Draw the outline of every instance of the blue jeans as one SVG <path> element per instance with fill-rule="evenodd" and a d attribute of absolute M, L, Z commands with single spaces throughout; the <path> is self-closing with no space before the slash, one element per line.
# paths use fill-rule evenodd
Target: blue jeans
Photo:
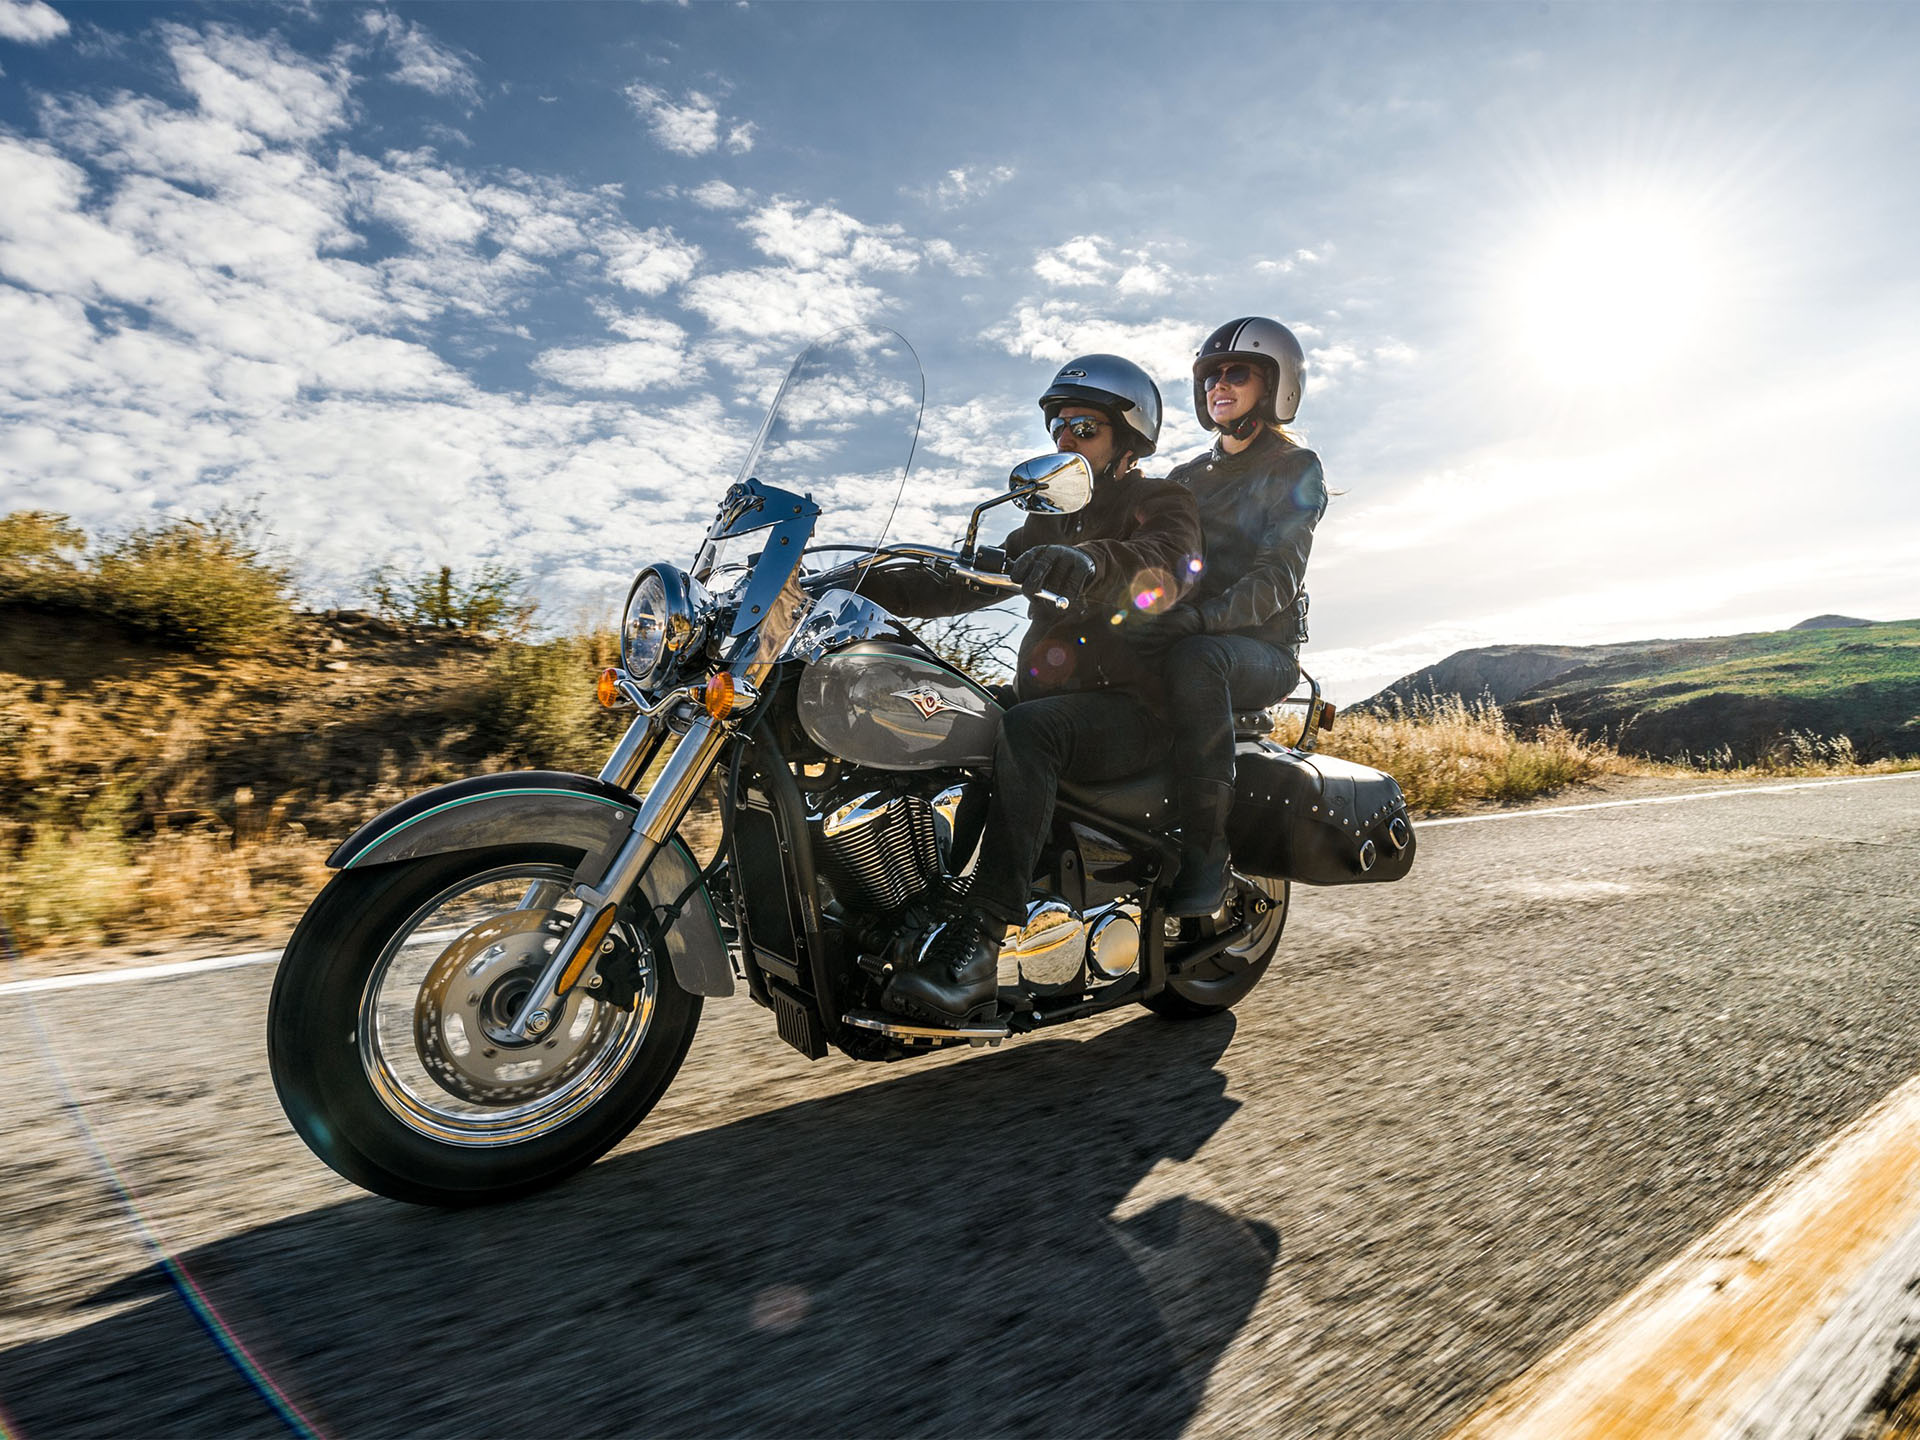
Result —
<path fill-rule="evenodd" d="M 1165 662 L 1167 706 L 1173 730 L 1172 757 L 1176 782 L 1204 781 L 1232 785 L 1234 777 L 1233 714 L 1267 707 L 1289 695 L 1299 680 L 1299 664 L 1294 652 L 1248 636 L 1230 635 L 1193 635 L 1171 646 Z"/>

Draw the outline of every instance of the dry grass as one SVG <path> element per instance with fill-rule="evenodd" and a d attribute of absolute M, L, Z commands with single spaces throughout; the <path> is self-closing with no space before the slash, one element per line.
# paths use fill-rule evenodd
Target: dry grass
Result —
<path fill-rule="evenodd" d="M 1878 774 L 1920 769 L 1920 759 L 1860 762 L 1849 739 L 1794 732 L 1782 738 L 1754 764 L 1737 764 L 1730 747 L 1672 764 L 1627 754 L 1554 721 L 1532 730 L 1513 726 L 1490 697 L 1471 703 L 1450 695 L 1418 697 L 1410 704 L 1396 701 L 1391 712 L 1345 712 L 1321 741 L 1320 750 L 1393 773 L 1416 814 L 1434 815 L 1479 802 L 1517 804 L 1570 786 L 1617 776 L 1666 777 L 1723 776 L 1731 780 Z M 1283 726 L 1282 738 L 1292 739 L 1297 730 Z"/>
<path fill-rule="evenodd" d="M 1410 704 L 1397 702 L 1391 712 L 1354 711 L 1342 715 L 1320 743 L 1321 752 L 1383 769 L 1397 778 L 1415 814 L 1435 814 L 1480 801 L 1513 803 L 1612 775 L 1656 773 L 1645 763 L 1625 758 L 1607 744 L 1591 741 L 1555 722 L 1524 735 L 1516 731 L 1491 699 L 1469 703 L 1456 696 L 1418 697 Z"/>

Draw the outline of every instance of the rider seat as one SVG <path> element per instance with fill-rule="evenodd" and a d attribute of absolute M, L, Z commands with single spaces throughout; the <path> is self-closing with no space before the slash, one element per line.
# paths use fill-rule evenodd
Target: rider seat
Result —
<path fill-rule="evenodd" d="M 1175 815 L 1174 776 L 1164 765 L 1128 777 L 1094 782 L 1060 781 L 1059 792 L 1061 798 L 1150 832 L 1171 826 Z M 1265 709 L 1236 713 L 1233 718 L 1233 733 L 1237 746 L 1268 738 L 1281 720 L 1280 704 Z"/>

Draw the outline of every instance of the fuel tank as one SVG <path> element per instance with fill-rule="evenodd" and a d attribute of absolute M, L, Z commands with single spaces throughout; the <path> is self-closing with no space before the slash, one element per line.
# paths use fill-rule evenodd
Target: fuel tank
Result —
<path fill-rule="evenodd" d="M 825 750 L 843 760 L 880 769 L 905 771 L 989 764 L 1003 714 L 1002 707 L 976 682 L 927 652 L 900 641 L 876 639 L 853 644 L 814 660 L 802 674 L 797 694 L 798 719 L 808 735 Z"/>

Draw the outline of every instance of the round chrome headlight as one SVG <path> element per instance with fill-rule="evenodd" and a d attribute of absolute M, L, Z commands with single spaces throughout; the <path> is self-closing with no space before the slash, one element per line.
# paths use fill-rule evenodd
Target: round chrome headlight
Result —
<path fill-rule="evenodd" d="M 643 688 L 652 686 L 667 672 L 675 656 L 684 651 L 694 639 L 701 618 L 694 582 L 679 568 L 662 564 L 642 569 L 630 591 L 623 618 L 621 642 L 622 664 L 630 676 Z"/>

